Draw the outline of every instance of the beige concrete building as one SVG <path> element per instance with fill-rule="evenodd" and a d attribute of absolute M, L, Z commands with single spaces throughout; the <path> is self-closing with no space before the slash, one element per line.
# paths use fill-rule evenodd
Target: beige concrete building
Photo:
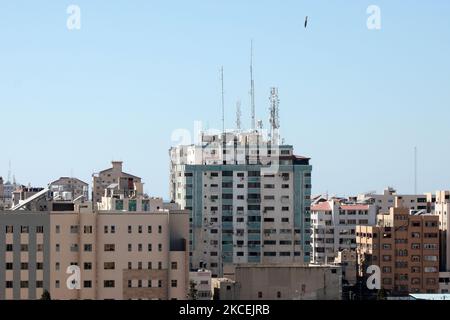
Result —
<path fill-rule="evenodd" d="M 357 226 L 357 234 L 359 275 L 364 278 L 368 266 L 375 265 L 380 266 L 381 276 L 381 287 L 391 295 L 406 295 L 410 293 L 437 293 L 439 286 L 438 282 L 439 274 L 439 258 L 438 217 L 430 214 L 422 214 L 410 215 L 409 203 L 404 203 L 401 198 L 397 197 L 395 207 L 390 209 L 389 213 L 377 215 L 377 226 Z"/>
<path fill-rule="evenodd" d="M 390 208 L 394 207 L 395 203 L 395 198 L 400 196 L 403 200 L 404 206 L 410 209 L 415 211 L 424 210 L 429 213 L 434 212 L 434 202 L 430 194 L 420 194 L 416 195 L 410 194 L 399 194 L 393 187 L 389 187 L 384 190 L 382 194 L 377 194 L 374 192 L 357 195 L 356 199 L 358 203 L 367 203 L 371 204 L 376 205 L 377 209 L 377 213 L 383 213 L 388 212 Z"/>
<path fill-rule="evenodd" d="M 92 200 L 94 204 L 101 202 L 101 198 L 104 194 L 104 190 L 108 188 L 109 186 L 114 185 L 124 193 L 126 193 L 133 190 L 136 182 L 140 183 L 142 178 L 123 172 L 123 163 L 120 161 L 112 161 L 112 168 L 107 169 L 94 174 L 93 175 L 93 181 Z"/>
<path fill-rule="evenodd" d="M 76 178 L 72 177 L 62 177 L 56 180 L 49 184 L 49 189 L 54 193 L 54 197 L 57 197 L 66 200 L 78 199 L 79 197 L 83 197 L 85 201 L 89 200 L 89 187 L 88 183 L 82 181 Z"/>
<path fill-rule="evenodd" d="M 184 211 L 135 212 L 103 211 L 93 214 L 88 205 L 84 211 L 81 204 L 75 212 L 54 212 L 50 214 L 51 243 L 50 266 L 50 289 L 53 299 L 185 299 L 188 282 L 188 253 L 187 249 L 188 229 L 188 212 Z M 78 265 L 81 270 L 81 290 L 69 290 L 65 282 L 67 278 L 66 270 L 69 265 Z"/>
<path fill-rule="evenodd" d="M 450 220 L 450 191 L 437 191 L 436 195 L 435 214 L 439 217 L 439 228 L 440 250 L 440 271 L 445 272 L 450 271 L 450 238 L 449 234 Z"/>
<path fill-rule="evenodd" d="M 227 278 L 212 278 L 213 300 L 224 300 L 228 301 L 233 300 L 239 300 L 240 294 L 240 288 L 239 284 L 235 281 L 231 279 Z"/>
<path fill-rule="evenodd" d="M 342 276 L 343 284 L 351 286 L 355 285 L 357 282 L 357 256 L 356 251 L 347 249 L 339 252 L 335 259 L 334 263 L 342 268 Z"/>
<path fill-rule="evenodd" d="M 342 283 L 341 268 L 336 266 L 324 266 L 286 265 L 263 265 L 247 264 L 247 265 L 236 265 L 235 281 L 239 284 L 240 290 L 239 300 L 340 300 L 342 295 L 341 289 Z"/>

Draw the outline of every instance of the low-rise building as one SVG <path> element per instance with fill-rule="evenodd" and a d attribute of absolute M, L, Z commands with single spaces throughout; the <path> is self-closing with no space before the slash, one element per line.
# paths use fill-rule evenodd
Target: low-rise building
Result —
<path fill-rule="evenodd" d="M 235 281 L 231 279 L 227 278 L 212 278 L 213 294 L 213 300 L 223 300 L 227 301 L 234 300 L 239 300 L 240 294 L 240 288 L 239 284 Z"/>
<path fill-rule="evenodd" d="M 49 184 L 49 189 L 54 193 L 54 197 L 60 198 L 64 200 L 76 199 L 80 197 L 84 197 L 84 200 L 89 200 L 89 187 L 88 183 L 84 182 L 79 179 L 72 177 L 62 177 L 56 180 Z"/>
<path fill-rule="evenodd" d="M 341 300 L 342 293 L 341 289 L 342 285 L 342 281 L 341 268 L 337 266 L 311 266 L 288 264 L 290 265 L 274 265 L 252 264 L 236 265 L 235 280 L 239 285 L 240 290 L 239 299 L 244 300 Z"/>
<path fill-rule="evenodd" d="M 203 269 L 199 269 L 198 271 L 192 272 L 189 273 L 189 278 L 191 283 L 192 281 L 195 286 L 196 294 L 196 300 L 212 300 L 212 276 L 211 271 Z"/>

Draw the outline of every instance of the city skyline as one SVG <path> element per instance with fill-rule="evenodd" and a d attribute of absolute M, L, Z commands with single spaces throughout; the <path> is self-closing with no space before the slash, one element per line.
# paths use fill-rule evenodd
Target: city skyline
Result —
<path fill-rule="evenodd" d="M 349 195 L 393 186 L 401 193 L 414 193 L 414 146 L 419 150 L 419 193 L 448 189 L 450 153 L 441 147 L 450 141 L 448 127 L 438 123 L 450 115 L 448 83 L 450 45 L 442 40 L 450 36 L 449 22 L 446 17 L 450 4 L 398 4 L 380 1 L 382 30 L 368 30 L 366 26 L 368 2 L 339 4 L 308 4 L 304 1 L 286 1 L 276 6 L 266 0 L 255 3 L 237 1 L 213 3 L 202 1 L 191 4 L 175 1 L 168 3 L 142 2 L 101 5 L 76 0 L 81 9 L 81 30 L 68 31 L 66 27 L 68 1 L 57 5 L 46 0 L 33 3 L 17 2 L 0 4 L 0 34 L 4 59 L 0 63 L 0 85 L 3 89 L 0 98 L 1 119 L 4 132 L 12 134 L 3 141 L 0 156 L 0 176 L 7 178 L 9 160 L 19 183 L 42 187 L 61 176 L 73 176 L 90 183 L 92 174 L 113 160 L 124 160 L 124 171 L 142 176 L 146 192 L 168 199 L 169 159 L 172 132 L 180 128 L 194 131 L 194 121 L 203 121 L 206 128 L 221 128 L 220 66 L 224 66 L 225 79 L 226 127 L 233 128 L 236 99 L 242 100 L 242 120 L 245 128 L 250 128 L 249 87 L 250 40 L 254 40 L 254 62 L 257 119 L 262 119 L 267 129 L 270 86 L 278 86 L 280 91 L 281 134 L 299 155 L 311 157 L 313 168 L 313 194 L 323 193 Z M 309 16 L 307 29 L 303 25 L 305 16 Z"/>

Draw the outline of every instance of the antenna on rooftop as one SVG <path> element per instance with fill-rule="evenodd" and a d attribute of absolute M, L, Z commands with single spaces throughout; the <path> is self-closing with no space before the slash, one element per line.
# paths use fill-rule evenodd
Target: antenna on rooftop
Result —
<path fill-rule="evenodd" d="M 224 91 L 224 78 L 223 65 L 221 68 L 221 91 L 222 109 L 222 132 L 225 133 L 225 108 Z"/>
<path fill-rule="evenodd" d="M 239 99 L 236 103 L 236 127 L 239 131 L 241 128 L 241 102 Z"/>
<path fill-rule="evenodd" d="M 276 87 L 272 87 L 269 99 L 270 101 L 270 109 L 269 107 L 270 115 L 270 133 L 271 139 L 273 143 L 279 144 L 279 130 L 280 126 L 279 119 L 279 103 L 278 88 Z"/>
<path fill-rule="evenodd" d="M 414 194 L 418 195 L 417 194 L 417 147 L 414 147 Z"/>
<path fill-rule="evenodd" d="M 250 67 L 250 86 L 251 106 L 251 127 L 254 131 L 256 127 L 255 110 L 255 92 L 253 74 L 253 40 L 251 40 L 251 48 Z"/>
<path fill-rule="evenodd" d="M 10 183 L 11 181 L 11 160 L 9 160 L 8 173 L 8 177 L 7 179 L 9 179 L 6 181 Z"/>

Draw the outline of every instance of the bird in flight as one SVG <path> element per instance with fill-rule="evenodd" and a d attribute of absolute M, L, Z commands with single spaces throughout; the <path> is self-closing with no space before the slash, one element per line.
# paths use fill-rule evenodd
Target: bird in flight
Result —
<path fill-rule="evenodd" d="M 306 29 L 308 22 L 308 16 L 306 16 L 304 26 Z"/>

